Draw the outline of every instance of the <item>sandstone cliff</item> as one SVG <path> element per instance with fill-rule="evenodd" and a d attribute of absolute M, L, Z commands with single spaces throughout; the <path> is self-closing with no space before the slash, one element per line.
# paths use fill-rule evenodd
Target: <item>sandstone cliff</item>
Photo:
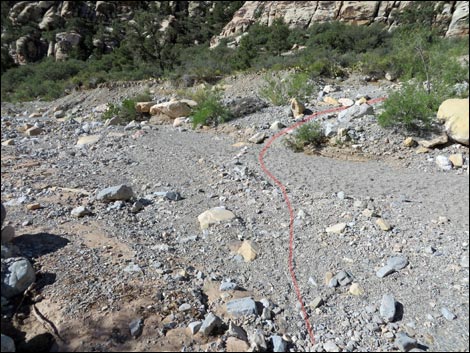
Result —
<path fill-rule="evenodd" d="M 365 25 L 375 22 L 380 22 L 392 27 L 397 25 L 396 14 L 409 6 L 412 1 L 247 1 L 235 14 L 232 20 L 224 28 L 220 35 L 212 39 L 211 46 L 215 46 L 224 38 L 236 37 L 246 32 L 251 25 L 256 22 L 269 25 L 277 18 L 282 18 L 290 27 L 307 28 L 313 24 L 330 21 L 340 21 L 354 24 Z M 468 1 L 439 1 L 436 5 L 434 19 L 435 25 L 443 29 L 446 36 L 469 35 L 469 8 Z"/>

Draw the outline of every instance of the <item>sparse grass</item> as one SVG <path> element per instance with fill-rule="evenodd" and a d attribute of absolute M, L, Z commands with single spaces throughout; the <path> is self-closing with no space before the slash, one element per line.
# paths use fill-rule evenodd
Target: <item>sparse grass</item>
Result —
<path fill-rule="evenodd" d="M 289 100 L 294 97 L 301 99 L 305 99 L 311 95 L 316 87 L 307 73 L 297 73 L 286 77 L 288 78 L 282 79 L 278 75 L 269 76 L 265 76 L 266 85 L 260 90 L 260 95 L 275 105 L 278 106 L 287 104 Z"/>
<path fill-rule="evenodd" d="M 326 142 L 326 138 L 324 134 L 320 123 L 316 122 L 309 122 L 311 123 L 306 123 L 299 127 L 292 137 L 286 138 L 285 142 L 287 146 L 296 152 L 300 152 L 304 150 L 306 146 L 320 147 Z"/>

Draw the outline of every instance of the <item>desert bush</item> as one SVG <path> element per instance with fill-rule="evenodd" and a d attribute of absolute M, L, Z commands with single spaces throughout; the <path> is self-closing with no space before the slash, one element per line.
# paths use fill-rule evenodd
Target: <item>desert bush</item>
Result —
<path fill-rule="evenodd" d="M 227 121 L 232 118 L 231 114 L 228 108 L 221 103 L 221 95 L 219 91 L 202 90 L 202 89 L 195 92 L 192 97 L 198 104 L 194 109 L 191 117 L 192 119 L 193 129 L 199 125 L 206 125 L 211 124 L 216 125 Z"/>
<path fill-rule="evenodd" d="M 131 98 L 125 99 L 122 101 L 120 105 L 115 105 L 111 103 L 108 104 L 108 108 L 102 115 L 102 119 L 105 120 L 115 117 L 119 118 L 125 122 L 130 122 L 134 120 L 140 120 L 143 114 L 136 111 L 135 106 L 137 102 L 145 102 L 153 100 L 149 93 L 150 92 L 146 91 L 142 93 Z"/>
<path fill-rule="evenodd" d="M 384 103 L 383 107 L 384 111 L 378 117 L 379 124 L 383 127 L 397 127 L 412 131 L 424 131 L 430 128 L 433 115 L 435 114 L 441 102 L 441 98 L 435 90 L 428 94 L 425 86 L 421 83 L 405 83 L 400 91 L 392 92 Z"/>
<path fill-rule="evenodd" d="M 301 125 L 293 135 L 285 140 L 287 146 L 297 152 L 303 151 L 306 146 L 319 147 L 325 143 L 326 139 L 320 123 L 316 122 L 304 123 L 306 124 Z"/>
<path fill-rule="evenodd" d="M 275 105 L 279 106 L 287 103 L 289 99 L 295 97 L 303 99 L 311 95 L 316 87 L 310 78 L 310 74 L 301 72 L 290 75 L 282 80 L 278 75 L 266 75 L 264 79 L 266 84 L 260 90 L 260 95 Z"/>

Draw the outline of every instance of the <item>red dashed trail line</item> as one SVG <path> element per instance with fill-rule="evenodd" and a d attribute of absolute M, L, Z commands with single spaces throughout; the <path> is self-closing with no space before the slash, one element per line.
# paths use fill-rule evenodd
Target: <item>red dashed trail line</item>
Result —
<path fill-rule="evenodd" d="M 306 327 L 310 337 L 311 345 L 315 344 L 314 332 L 310 323 L 308 315 L 305 308 L 303 299 L 299 288 L 294 269 L 293 261 L 294 251 L 294 213 L 285 186 L 269 171 L 264 162 L 264 156 L 275 140 L 284 135 L 315 118 L 316 117 L 321 115 L 340 111 L 349 108 L 347 107 L 339 107 L 317 112 L 288 127 L 271 137 L 261 151 L 258 158 L 262 169 L 267 176 L 279 187 L 281 191 L 288 209 L 290 221 L 289 222 L 289 248 L 288 265 L 294 289 L 304 317 Z M 375 104 L 383 101 L 387 98 L 377 98 L 368 101 L 367 104 Z"/>

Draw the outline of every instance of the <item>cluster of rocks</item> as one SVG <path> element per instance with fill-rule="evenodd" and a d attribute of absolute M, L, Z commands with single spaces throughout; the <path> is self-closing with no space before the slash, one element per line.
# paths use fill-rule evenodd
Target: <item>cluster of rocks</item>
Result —
<path fill-rule="evenodd" d="M 36 272 L 28 259 L 20 256 L 18 248 L 11 244 L 16 232 L 13 227 L 9 225 L 3 226 L 7 212 L 2 202 L 1 205 L 1 291 L 1 301 L 2 315 L 12 309 L 9 300 L 24 293 L 36 280 Z M 2 352 L 15 352 L 15 344 L 12 338 L 2 334 L 1 340 Z"/>

